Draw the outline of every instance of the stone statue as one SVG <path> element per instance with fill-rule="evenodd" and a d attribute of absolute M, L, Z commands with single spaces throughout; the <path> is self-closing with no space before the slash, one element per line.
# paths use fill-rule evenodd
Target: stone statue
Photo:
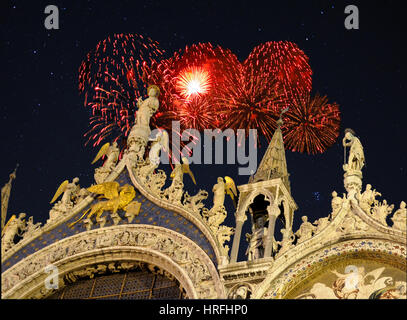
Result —
<path fill-rule="evenodd" d="M 183 186 L 184 188 L 183 179 L 183 175 L 182 164 L 178 163 L 176 163 L 174 168 L 170 176 L 172 180 L 171 186 L 164 190 L 164 195 L 169 201 L 173 203 L 180 204 L 183 192 Z"/>
<path fill-rule="evenodd" d="M 212 190 L 214 194 L 213 201 L 213 206 L 211 210 L 217 210 L 217 208 L 220 208 L 224 206 L 225 196 L 225 194 L 228 194 L 234 202 L 235 204 L 235 197 L 237 196 L 237 192 L 235 184 L 232 178 L 231 178 L 227 176 L 225 178 L 219 177 L 217 179 L 217 183 L 214 185 Z"/>
<path fill-rule="evenodd" d="M 108 157 L 107 158 L 103 165 L 105 167 L 109 168 L 113 168 L 116 164 L 118 160 L 120 151 L 118 147 L 118 145 L 116 141 L 111 145 L 108 143 L 104 144 L 99 151 L 92 163 L 93 164 L 98 161 L 98 160 L 104 156 Z"/>
<path fill-rule="evenodd" d="M 157 134 L 156 138 L 149 141 L 153 141 L 150 150 L 148 160 L 149 158 L 148 164 L 140 169 L 140 177 L 143 179 L 148 179 L 149 177 L 160 164 L 160 154 L 161 150 L 166 151 L 164 152 L 169 152 L 169 140 L 168 135 L 166 131 L 162 131 Z"/>
<path fill-rule="evenodd" d="M 407 227 L 407 215 L 406 202 L 402 201 L 400 205 L 400 209 L 399 209 L 396 211 L 391 219 L 393 222 L 393 228 L 394 228 L 406 231 Z"/>
<path fill-rule="evenodd" d="M 336 191 L 333 191 L 332 194 L 331 206 L 332 208 L 332 219 L 334 219 L 341 208 L 342 207 L 343 199 L 339 197 L 338 196 Z"/>
<path fill-rule="evenodd" d="M 158 96 L 160 92 L 158 87 L 154 85 L 148 87 L 147 91 L 148 97 L 145 101 L 140 97 L 137 102 L 138 109 L 136 115 L 136 119 L 135 124 L 138 126 L 149 126 L 150 119 L 153 114 L 157 111 L 159 107 L 159 103 Z"/>
<path fill-rule="evenodd" d="M 172 179 L 174 184 L 177 184 L 182 183 L 183 185 L 183 175 L 182 164 L 180 163 L 176 163 L 173 170 L 172 171 L 170 176 Z"/>
<path fill-rule="evenodd" d="M 360 207 L 367 213 L 371 213 L 371 208 L 373 204 L 377 204 L 379 202 L 375 199 L 376 197 L 377 196 L 381 196 L 381 194 L 375 190 L 372 190 L 372 186 L 369 184 L 366 185 L 366 190 L 361 194 L 359 202 Z"/>
<path fill-rule="evenodd" d="M 245 300 L 250 298 L 251 292 L 251 290 L 248 285 L 242 285 L 237 288 L 230 294 L 230 298 L 235 299 L 241 300 L 241 299 Z"/>
<path fill-rule="evenodd" d="M 78 184 L 79 180 L 76 176 L 71 183 L 67 180 L 61 183 L 50 203 L 54 203 L 63 193 L 61 200 L 57 202 L 49 212 L 50 218 L 48 221 L 51 221 L 59 217 L 64 214 L 74 206 L 79 200 L 78 196 L 80 192 L 80 187 Z"/>
<path fill-rule="evenodd" d="M 225 195 L 225 183 L 223 178 L 222 177 L 218 177 L 217 179 L 217 183 L 214 185 L 212 190 L 214 194 L 213 197 L 213 207 L 211 208 L 215 209 L 220 207 L 224 205 Z"/>
<path fill-rule="evenodd" d="M 200 213 L 204 207 L 204 203 L 202 201 L 207 199 L 208 195 L 208 192 L 204 190 L 199 190 L 197 194 L 193 196 L 190 196 L 188 192 L 185 192 L 184 197 L 183 204 L 186 209 L 191 211 L 197 214 L 201 214 Z"/>
<path fill-rule="evenodd" d="M 17 218 L 14 214 L 9 220 L 2 231 L 2 242 L 1 240 L 2 253 L 6 252 L 7 251 L 14 246 L 14 240 L 15 236 L 21 236 L 22 234 L 26 229 L 26 222 L 25 220 L 26 214 L 21 212 Z"/>
<path fill-rule="evenodd" d="M 79 180 L 80 179 L 76 176 L 70 184 L 68 180 L 64 181 L 59 187 L 50 203 L 54 203 L 59 196 L 63 193 L 62 199 L 61 199 L 60 203 L 68 208 L 72 207 L 73 203 L 72 199 L 75 193 L 79 192 L 80 188 L 78 184 Z"/>
<path fill-rule="evenodd" d="M 113 144 L 108 143 L 104 144 L 92 162 L 93 165 L 97 161 L 104 156 L 108 157 L 107 158 L 102 167 L 96 168 L 94 177 L 97 184 L 101 184 L 105 180 L 115 167 L 119 158 L 120 150 L 118 146 L 117 142 L 113 142 Z"/>
<path fill-rule="evenodd" d="M 266 221 L 264 216 L 259 216 L 256 221 L 252 228 L 252 234 L 246 234 L 247 241 L 249 241 L 249 245 L 246 251 L 246 255 L 248 256 L 248 261 L 251 261 L 265 257 L 264 256 L 265 242 L 267 235 L 267 229 L 265 226 Z"/>
<path fill-rule="evenodd" d="M 389 214 L 393 211 L 394 207 L 394 205 L 388 205 L 386 200 L 383 200 L 382 204 L 376 204 L 372 209 L 372 213 L 374 218 L 379 221 L 384 225 L 387 226 L 387 222 L 386 219 Z"/>
<path fill-rule="evenodd" d="M 361 171 L 365 163 L 365 159 L 364 154 L 363 147 L 359 139 L 355 136 L 355 132 L 351 129 L 345 129 L 345 136 L 343 140 L 343 145 L 346 152 L 346 147 L 350 147 L 348 162 L 344 166 L 344 170 L 348 172 L 351 171 Z"/>
<path fill-rule="evenodd" d="M 161 150 L 168 153 L 169 151 L 169 140 L 168 133 L 165 131 L 160 131 L 157 135 L 155 139 L 152 140 L 153 142 L 150 149 L 149 156 L 149 160 L 150 162 L 155 164 L 158 166 L 160 162 L 160 154 Z"/>
<path fill-rule="evenodd" d="M 292 231 L 292 230 L 286 228 L 282 228 L 281 231 L 280 231 L 283 236 L 283 237 L 282 241 L 277 241 L 277 245 L 278 243 L 281 247 L 280 250 L 278 254 L 282 254 L 292 247 L 293 247 L 293 243 L 295 239 L 295 237 Z"/>
<path fill-rule="evenodd" d="M 302 216 L 302 220 L 303 222 L 300 227 L 298 231 L 294 234 L 298 237 L 298 239 L 297 243 L 301 243 L 311 238 L 316 228 L 315 226 L 308 221 L 308 217 L 306 216 Z"/>
<path fill-rule="evenodd" d="M 228 257 L 229 247 L 228 245 L 224 245 L 224 244 L 226 241 L 230 241 L 231 235 L 235 234 L 234 233 L 234 229 L 230 227 L 222 225 L 218 230 L 217 235 L 217 239 L 221 248 L 221 252 L 222 256 L 224 256 Z"/>
<path fill-rule="evenodd" d="M 196 186 L 196 181 L 194 175 L 190 169 L 188 160 L 185 156 L 182 159 L 183 164 L 176 163 L 174 168 L 170 176 L 173 180 L 169 188 L 164 191 L 164 196 L 167 197 L 169 201 L 174 203 L 181 204 L 181 200 L 183 192 L 184 183 L 183 182 L 183 177 L 184 173 L 188 173 L 190 177 Z"/>
<path fill-rule="evenodd" d="M 212 190 L 214 194 L 213 201 L 213 206 L 209 211 L 205 208 L 202 212 L 203 217 L 205 218 L 207 222 L 210 227 L 214 232 L 216 234 L 219 226 L 225 219 L 227 215 L 227 212 L 224 205 L 225 195 L 226 193 L 230 195 L 234 200 L 234 197 L 230 194 L 235 192 L 231 190 L 236 188 L 233 181 L 230 177 L 225 177 L 226 181 L 222 177 L 218 177 L 217 182 L 214 186 Z"/>
<path fill-rule="evenodd" d="M 144 157 L 145 145 L 146 147 L 151 131 L 150 126 L 150 120 L 153 114 L 158 110 L 159 106 L 159 102 L 158 98 L 160 91 L 156 85 L 152 85 L 147 88 L 147 93 L 149 97 L 145 100 L 139 98 L 137 103 L 138 109 L 136 113 L 136 117 L 134 125 L 130 131 L 127 142 L 128 146 L 128 152 L 130 159 L 134 161 L 140 160 Z"/>
<path fill-rule="evenodd" d="M 344 201 L 344 204 L 346 213 L 344 217 L 336 231 L 340 233 L 345 234 L 351 233 L 357 231 L 366 231 L 370 228 L 361 218 L 354 214 L 350 208 L 350 202 L 348 201 Z"/>
<path fill-rule="evenodd" d="M 27 225 L 26 225 L 24 234 L 23 235 L 23 239 L 29 238 L 40 229 L 41 225 L 41 222 L 39 222 L 35 224 L 33 222 L 33 218 L 31 215 L 27 221 Z"/>
<path fill-rule="evenodd" d="M 314 230 L 314 235 L 320 232 L 327 227 L 330 221 L 329 217 L 322 217 L 314 222 L 314 224 L 316 227 L 315 232 Z"/>

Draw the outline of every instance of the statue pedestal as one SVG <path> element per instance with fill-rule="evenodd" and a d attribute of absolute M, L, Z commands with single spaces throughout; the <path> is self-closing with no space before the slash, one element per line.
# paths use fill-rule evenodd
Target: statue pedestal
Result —
<path fill-rule="evenodd" d="M 147 145 L 151 131 L 150 127 L 148 126 L 135 125 L 131 130 L 127 141 L 128 145 L 128 153 L 130 158 L 135 162 L 143 159 L 144 154 L 145 150 L 145 146 Z"/>
<path fill-rule="evenodd" d="M 128 138 L 129 145 L 132 139 L 133 138 L 141 138 L 147 142 L 151 133 L 151 130 L 149 126 L 135 125 L 131 130 L 131 131 Z"/>
<path fill-rule="evenodd" d="M 96 183 L 99 184 L 103 183 L 105 180 L 109 175 L 113 169 L 114 168 L 106 168 L 102 166 L 103 167 L 97 168 L 95 169 L 94 178 Z"/>
<path fill-rule="evenodd" d="M 355 196 L 356 194 L 360 194 L 360 193 L 362 189 L 362 178 L 363 176 L 361 171 L 357 170 L 347 170 L 344 175 L 344 186 L 348 194 L 348 199 L 356 199 Z"/>

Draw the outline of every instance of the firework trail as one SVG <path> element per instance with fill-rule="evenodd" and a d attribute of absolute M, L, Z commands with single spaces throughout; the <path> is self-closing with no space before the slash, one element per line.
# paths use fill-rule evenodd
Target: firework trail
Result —
<path fill-rule="evenodd" d="M 163 52 L 155 41 L 136 34 L 115 34 L 99 42 L 94 50 L 89 52 L 79 68 L 79 92 L 84 95 L 84 104 L 91 109 L 90 123 L 91 129 L 84 135 L 88 138 L 87 143 L 92 141 L 94 147 L 98 145 L 104 140 L 113 139 L 125 147 L 125 139 L 134 123 L 135 115 L 137 108 L 137 100 L 146 90 L 147 84 L 144 80 L 146 66 L 162 58 Z"/>

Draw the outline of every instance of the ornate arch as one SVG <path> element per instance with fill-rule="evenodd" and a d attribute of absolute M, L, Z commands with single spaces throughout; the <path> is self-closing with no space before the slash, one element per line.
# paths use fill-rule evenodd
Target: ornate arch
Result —
<path fill-rule="evenodd" d="M 225 293 L 215 266 L 205 252 L 196 244 L 185 236 L 165 228 L 148 225 L 119 225 L 81 233 L 57 242 L 43 249 L 21 261 L 2 274 L 2 298 L 18 298 L 39 297 L 47 295 L 44 285 L 44 281 L 48 275 L 44 271 L 45 267 L 52 264 L 58 268 L 60 279 L 65 275 L 73 271 L 82 269 L 97 263 L 119 261 L 140 261 L 154 265 L 168 272 L 175 277 L 186 292 L 189 298 L 225 298 Z"/>
<path fill-rule="evenodd" d="M 366 238 L 364 239 L 349 239 L 322 247 L 301 259 L 285 267 L 282 272 L 275 272 L 267 282 L 265 281 L 257 288 L 253 295 L 253 298 L 264 299 L 284 299 L 299 285 L 325 270 L 327 266 L 332 264 L 336 261 L 348 259 L 360 259 L 384 262 L 406 272 L 407 268 L 406 261 L 406 248 L 398 243 L 383 239 L 372 239 Z"/>

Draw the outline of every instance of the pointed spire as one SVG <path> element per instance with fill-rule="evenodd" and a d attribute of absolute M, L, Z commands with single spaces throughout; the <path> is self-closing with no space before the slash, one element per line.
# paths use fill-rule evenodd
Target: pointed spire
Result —
<path fill-rule="evenodd" d="M 17 164 L 15 169 L 9 176 L 9 181 L 2 187 L 1 192 L 1 229 L 3 230 L 7 214 L 8 204 L 11 191 L 12 183 L 12 182 L 16 177 L 16 172 L 19 165 Z"/>
<path fill-rule="evenodd" d="M 281 178 L 286 187 L 290 190 L 290 186 L 288 178 L 289 174 L 288 173 L 285 152 L 283 137 L 282 132 L 280 127 L 283 124 L 282 115 L 284 113 L 289 109 L 283 110 L 277 123 L 277 129 L 276 129 L 268 147 L 258 168 L 253 178 L 249 182 L 253 183 L 254 182 L 270 180 L 276 178 Z"/>

